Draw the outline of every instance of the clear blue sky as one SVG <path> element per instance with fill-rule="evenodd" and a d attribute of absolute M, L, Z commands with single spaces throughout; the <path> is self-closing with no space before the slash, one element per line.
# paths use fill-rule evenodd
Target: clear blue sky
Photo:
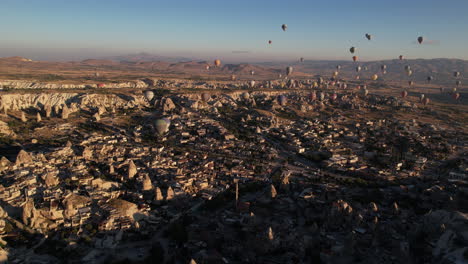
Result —
<path fill-rule="evenodd" d="M 120 54 L 144 52 L 170 56 L 179 55 L 205 59 L 220 58 L 226 61 L 245 60 L 256 60 L 265 61 L 303 57 L 307 59 L 350 59 L 349 46 L 357 46 L 357 55 L 366 60 L 394 58 L 403 53 L 407 58 L 436 58 L 443 57 L 468 59 L 468 0 L 462 0 L 329 0 L 325 1 L 303 0 L 235 0 L 62 0 L 0 0 L 0 56 L 18 55 L 38 59 L 60 59 L 64 60 Z M 420 46 L 415 44 L 416 38 L 421 34 L 432 43 Z M 363 36 L 367 31 L 375 37 L 369 43 Z M 289 25 L 287 32 L 280 30 L 283 22 Z M 233 53 L 233 51 L 244 51 L 249 53 Z M 271 38 L 273 45 L 266 45 Z"/>

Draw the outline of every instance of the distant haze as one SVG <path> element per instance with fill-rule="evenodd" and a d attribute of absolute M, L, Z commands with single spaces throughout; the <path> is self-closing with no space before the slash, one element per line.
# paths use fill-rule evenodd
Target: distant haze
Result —
<path fill-rule="evenodd" d="M 190 0 L 157 1 L 151 0 L 106 0 L 94 1 L 88 0 L 74 1 L 52 0 L 31 1 L 17 0 L 3 0 L 0 12 L 0 57 L 20 56 L 38 60 L 78 60 L 145 52 L 162 56 L 191 58 L 198 60 L 212 60 L 217 57 L 226 62 L 249 62 L 305 59 L 350 60 L 349 46 L 357 47 L 356 55 L 365 61 L 396 58 L 401 54 L 408 58 L 451 58 L 468 59 L 468 33 L 466 35 L 468 0 L 441 1 L 437 0 L 389 1 L 357 0 L 336 0 L 332 4 L 328 1 L 293 0 L 289 1 L 265 0 L 248 1 Z M 424 36 L 426 40 L 422 46 L 416 43 L 417 36 Z M 372 42 L 365 39 L 365 32 L 373 35 Z M 284 33 L 280 26 L 284 23 L 288 24 L 288 30 Z"/>

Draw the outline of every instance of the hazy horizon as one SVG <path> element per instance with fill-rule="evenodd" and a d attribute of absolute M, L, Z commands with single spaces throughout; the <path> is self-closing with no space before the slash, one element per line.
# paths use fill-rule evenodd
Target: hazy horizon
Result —
<path fill-rule="evenodd" d="M 454 0 L 450 4 L 433 0 L 426 1 L 418 0 L 409 2 L 400 0 L 376 3 L 370 0 L 338 1 L 332 6 L 326 1 L 311 2 L 303 0 L 289 1 L 251 1 L 221 2 L 212 0 L 198 1 L 181 0 L 168 2 L 143 0 L 131 1 L 95 1 L 66 2 L 55 0 L 32 1 L 6 0 L 0 13 L 0 23 L 5 26 L 0 28 L 3 39 L 0 43 L 0 57 L 21 56 L 36 60 L 71 61 L 139 53 L 144 52 L 160 56 L 192 58 L 196 60 L 210 60 L 217 58 L 227 62 L 291 61 L 303 57 L 307 60 L 350 60 L 352 56 L 348 48 L 354 45 L 361 60 L 368 61 L 397 58 L 401 54 L 410 59 L 453 58 L 468 59 L 468 35 L 462 33 L 468 23 L 468 18 L 463 12 L 468 9 L 468 1 Z M 425 45 L 416 44 L 416 38 L 421 35 L 425 37 Z M 364 33 L 373 34 L 372 42 L 365 39 Z M 285 33 L 280 28 L 283 23 L 289 24 Z M 272 40 L 272 45 L 268 45 L 268 40 Z"/>

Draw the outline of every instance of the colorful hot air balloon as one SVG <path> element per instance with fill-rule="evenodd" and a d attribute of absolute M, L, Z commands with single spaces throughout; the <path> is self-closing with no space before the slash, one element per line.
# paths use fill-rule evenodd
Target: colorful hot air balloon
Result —
<path fill-rule="evenodd" d="M 362 68 L 360 67 L 362 66 L 357 66 L 356 68 L 356 72 L 360 72 Z"/>
<path fill-rule="evenodd" d="M 285 106 L 287 102 L 287 100 L 285 96 L 283 95 L 279 95 L 277 99 L 278 100 L 278 104 L 282 106 Z"/>
<path fill-rule="evenodd" d="M 454 77 L 456 78 L 460 76 L 460 72 L 456 71 L 455 73 L 454 71 Z"/>
<path fill-rule="evenodd" d="M 154 97 L 154 92 L 150 90 L 146 91 L 145 92 L 145 98 L 149 101 L 151 101 Z"/>
<path fill-rule="evenodd" d="M 411 69 L 412 68 L 408 65 L 405 65 L 404 69 L 405 67 L 405 71 L 410 71 Z"/>
<path fill-rule="evenodd" d="M 286 74 L 287 76 L 291 75 L 292 71 L 293 73 L 293 68 L 290 66 L 289 65 L 286 69 Z"/>
<path fill-rule="evenodd" d="M 387 67 L 386 65 L 381 65 L 381 70 L 384 71 L 388 68 Z"/>
<path fill-rule="evenodd" d="M 268 44 L 272 44 L 272 40 L 270 40 L 269 39 Z"/>
<path fill-rule="evenodd" d="M 338 70 L 342 69 L 341 68 L 341 65 L 337 65 L 336 68 Z"/>
<path fill-rule="evenodd" d="M 253 88 L 255 87 L 255 81 L 251 80 L 253 81 L 250 81 L 250 87 Z"/>
<path fill-rule="evenodd" d="M 285 24 L 282 25 L 282 30 L 285 31 L 287 30 L 288 26 Z"/>
<path fill-rule="evenodd" d="M 358 59 L 358 57 L 357 56 L 353 56 L 352 58 L 355 63 Z"/>
<path fill-rule="evenodd" d="M 403 55 L 400 55 L 399 58 L 399 60 L 403 60 L 404 59 Z"/>
<path fill-rule="evenodd" d="M 413 70 L 408 70 L 407 73 L 408 76 L 411 76 L 413 72 L 411 71 Z"/>
<path fill-rule="evenodd" d="M 355 77 L 356 80 L 359 80 L 360 78 L 359 74 L 358 76 L 357 74 Z"/>
<path fill-rule="evenodd" d="M 456 86 L 460 86 L 461 85 L 461 81 L 459 80 L 456 81 Z"/>
<path fill-rule="evenodd" d="M 250 74 L 253 75 L 255 74 L 255 71 L 253 70 L 251 70 Z"/>
<path fill-rule="evenodd" d="M 231 80 L 234 81 L 236 80 L 236 75 L 231 75 Z"/>
<path fill-rule="evenodd" d="M 164 120 L 162 119 L 157 119 L 155 123 L 155 128 L 158 134 L 161 135 L 162 135 L 167 132 L 169 128 L 169 124 Z"/>
<path fill-rule="evenodd" d="M 414 82 L 412 81 L 408 81 L 408 84 L 410 87 L 413 86 Z"/>
<path fill-rule="evenodd" d="M 421 36 L 419 36 L 418 39 L 417 39 L 419 44 L 422 44 L 423 40 L 423 37 Z"/>
<path fill-rule="evenodd" d="M 425 96 L 425 94 L 421 94 L 420 97 L 420 102 L 422 102 L 424 100 Z"/>
<path fill-rule="evenodd" d="M 210 66 L 208 65 L 207 64 L 205 68 L 207 69 L 205 70 L 210 70 Z"/>
<path fill-rule="evenodd" d="M 378 79 L 378 75 L 376 74 L 375 74 L 371 76 L 371 79 L 374 81 Z"/>
<path fill-rule="evenodd" d="M 408 93 L 406 90 L 401 92 L 401 96 L 402 98 L 406 98 L 408 94 Z"/>
<path fill-rule="evenodd" d="M 366 33 L 365 36 L 368 40 L 371 40 L 372 36 L 370 34 Z"/>
<path fill-rule="evenodd" d="M 460 98 L 460 94 L 458 93 L 454 93 L 453 92 L 452 97 L 454 100 L 458 100 Z"/>
<path fill-rule="evenodd" d="M 204 102 L 208 102 L 211 98 L 211 95 L 207 93 L 203 93 L 202 95 L 202 99 Z"/>
<path fill-rule="evenodd" d="M 338 94 L 334 93 L 330 96 L 331 101 L 335 101 L 337 99 L 337 95 Z"/>
<path fill-rule="evenodd" d="M 354 54 L 356 50 L 356 48 L 354 47 L 352 47 L 348 50 L 353 54 Z"/>
<path fill-rule="evenodd" d="M 429 76 L 428 75 L 427 80 L 429 83 L 434 79 L 433 76 Z"/>
<path fill-rule="evenodd" d="M 221 65 L 221 61 L 218 59 L 217 58 L 214 62 L 215 66 L 218 67 Z"/>
<path fill-rule="evenodd" d="M 338 71 L 334 71 L 336 72 L 333 72 L 332 76 L 334 77 L 338 76 L 339 72 Z"/>

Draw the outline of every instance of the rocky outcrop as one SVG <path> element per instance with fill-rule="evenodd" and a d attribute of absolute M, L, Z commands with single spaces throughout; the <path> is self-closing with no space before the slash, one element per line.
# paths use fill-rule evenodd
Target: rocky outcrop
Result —
<path fill-rule="evenodd" d="M 25 164 L 32 163 L 32 158 L 30 154 L 23 150 L 20 150 L 20 151 L 17 156 L 16 161 L 16 165 L 20 165 Z"/>

